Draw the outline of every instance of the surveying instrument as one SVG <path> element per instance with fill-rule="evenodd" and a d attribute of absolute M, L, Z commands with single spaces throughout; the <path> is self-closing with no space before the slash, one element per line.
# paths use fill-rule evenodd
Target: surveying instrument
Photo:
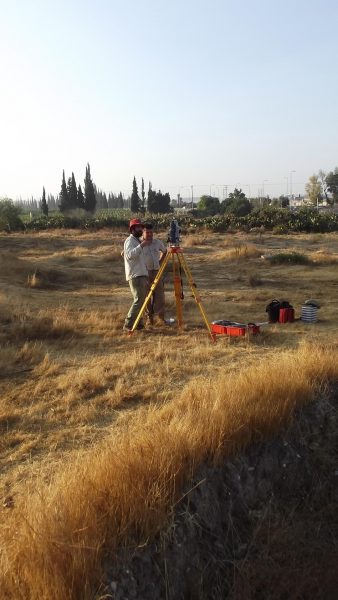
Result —
<path fill-rule="evenodd" d="M 168 250 L 160 266 L 160 268 L 152 284 L 130 332 L 130 336 L 134 332 L 150 300 L 165 271 L 167 264 L 172 260 L 173 282 L 176 305 L 177 325 L 179 329 L 183 327 L 183 311 L 182 302 L 184 298 L 182 276 L 182 271 L 184 272 L 188 283 L 195 301 L 201 314 L 209 334 L 213 342 L 215 341 L 215 334 L 213 333 L 199 296 L 197 292 L 197 288 L 179 243 L 180 228 L 177 222 L 174 218 L 171 223 L 168 238 Z"/>

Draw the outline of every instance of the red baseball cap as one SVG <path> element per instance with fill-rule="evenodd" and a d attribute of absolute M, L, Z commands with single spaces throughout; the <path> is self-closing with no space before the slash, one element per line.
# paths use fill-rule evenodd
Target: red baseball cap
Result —
<path fill-rule="evenodd" d="M 142 227 L 144 227 L 144 224 L 138 219 L 131 219 L 129 223 L 129 228 L 130 230 L 133 226 L 140 225 Z"/>

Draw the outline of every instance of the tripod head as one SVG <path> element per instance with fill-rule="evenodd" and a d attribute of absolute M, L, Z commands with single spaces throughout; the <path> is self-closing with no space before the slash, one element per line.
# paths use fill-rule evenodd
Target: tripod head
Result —
<path fill-rule="evenodd" d="M 179 245 L 180 239 L 180 228 L 176 219 L 173 219 L 171 222 L 167 241 L 170 246 L 178 247 L 180 244 Z"/>

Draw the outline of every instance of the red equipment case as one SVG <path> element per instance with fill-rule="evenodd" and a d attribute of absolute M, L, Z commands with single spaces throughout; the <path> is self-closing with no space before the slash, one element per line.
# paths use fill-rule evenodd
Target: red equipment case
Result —
<path fill-rule="evenodd" d="M 259 326 L 253 323 L 249 323 L 248 325 L 244 324 L 227 321 L 218 321 L 211 323 L 211 333 L 233 336 L 245 336 L 247 331 L 252 334 L 257 334 L 260 330 Z"/>
<path fill-rule="evenodd" d="M 293 322 L 294 320 L 294 309 L 292 308 L 280 308 L 279 315 L 279 323 Z"/>
<path fill-rule="evenodd" d="M 246 326 L 229 326 L 226 328 L 227 332 L 226 330 L 227 335 L 234 336 L 245 336 L 246 332 Z"/>
<path fill-rule="evenodd" d="M 211 326 L 212 333 L 219 334 L 227 334 L 227 327 L 224 325 L 219 324 L 215 323 L 212 323 Z"/>

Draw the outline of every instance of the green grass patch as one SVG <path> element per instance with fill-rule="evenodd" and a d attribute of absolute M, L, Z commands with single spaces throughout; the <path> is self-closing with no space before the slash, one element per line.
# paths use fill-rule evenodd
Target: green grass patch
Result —
<path fill-rule="evenodd" d="M 309 265 L 313 264 L 311 260 L 304 254 L 297 252 L 283 252 L 272 255 L 269 259 L 272 264 L 286 264 L 305 265 Z"/>

